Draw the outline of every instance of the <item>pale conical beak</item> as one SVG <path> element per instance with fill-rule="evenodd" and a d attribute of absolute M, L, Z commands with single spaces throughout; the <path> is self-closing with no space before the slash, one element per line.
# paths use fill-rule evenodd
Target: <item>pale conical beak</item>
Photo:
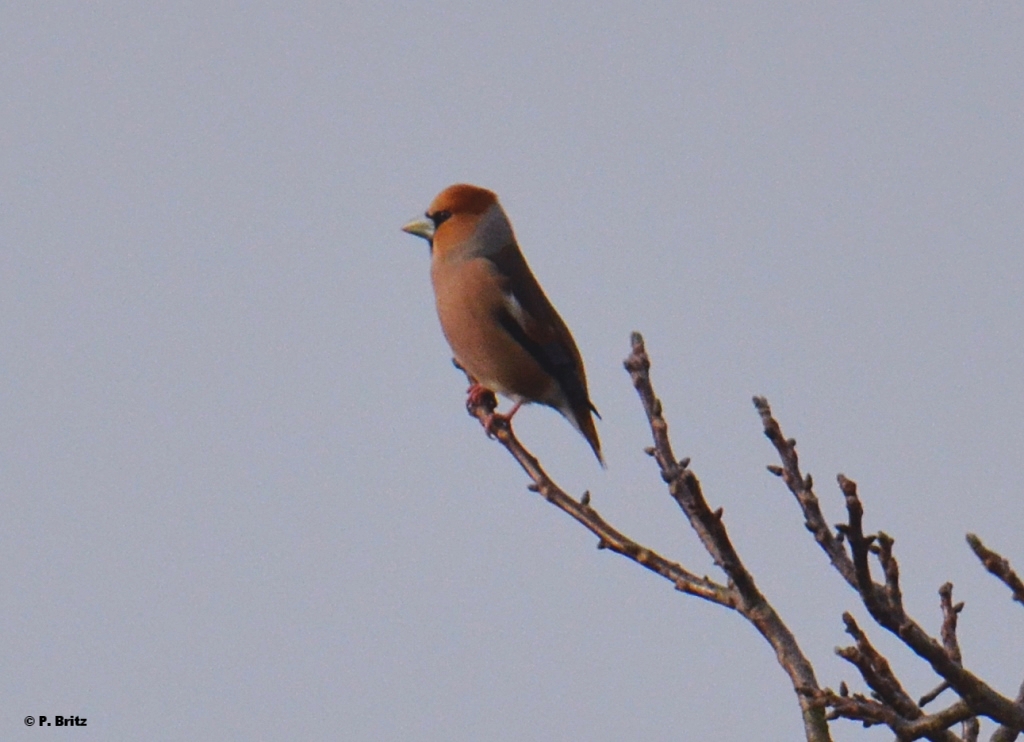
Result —
<path fill-rule="evenodd" d="M 424 218 L 418 218 L 406 223 L 402 228 L 403 231 L 423 238 L 428 241 L 432 241 L 435 230 L 435 225 L 431 220 Z"/>

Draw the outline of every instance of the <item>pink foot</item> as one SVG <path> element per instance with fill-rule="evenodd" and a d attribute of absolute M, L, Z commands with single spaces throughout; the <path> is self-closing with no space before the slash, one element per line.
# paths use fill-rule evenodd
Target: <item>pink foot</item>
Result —
<path fill-rule="evenodd" d="M 511 433 L 511 420 L 523 403 L 522 401 L 517 401 L 506 415 L 495 411 L 490 414 L 485 424 L 485 428 L 488 434 L 494 436 L 497 426 L 505 426 Z"/>
<path fill-rule="evenodd" d="M 494 393 L 482 385 L 475 382 L 467 389 L 467 407 L 474 407 L 485 403 L 489 396 L 494 399 Z"/>

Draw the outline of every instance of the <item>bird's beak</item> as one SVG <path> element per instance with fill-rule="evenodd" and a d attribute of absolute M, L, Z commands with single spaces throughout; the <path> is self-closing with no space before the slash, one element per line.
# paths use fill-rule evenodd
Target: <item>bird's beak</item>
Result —
<path fill-rule="evenodd" d="M 418 218 L 406 223 L 402 228 L 403 231 L 423 238 L 429 242 L 433 240 L 435 229 L 434 223 L 430 220 L 425 218 Z"/>

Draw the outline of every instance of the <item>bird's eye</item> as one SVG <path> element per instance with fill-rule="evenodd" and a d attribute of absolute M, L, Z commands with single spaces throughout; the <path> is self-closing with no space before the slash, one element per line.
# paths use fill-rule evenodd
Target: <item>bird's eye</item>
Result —
<path fill-rule="evenodd" d="M 451 212 L 446 210 L 426 214 L 426 216 L 434 223 L 435 229 L 452 216 Z"/>

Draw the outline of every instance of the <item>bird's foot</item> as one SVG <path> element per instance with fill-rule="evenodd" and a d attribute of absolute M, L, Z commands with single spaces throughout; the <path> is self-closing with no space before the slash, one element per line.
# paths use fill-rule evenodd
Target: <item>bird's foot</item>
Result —
<path fill-rule="evenodd" d="M 489 437 L 495 436 L 499 428 L 504 428 L 511 432 L 511 420 L 522 404 L 522 401 L 516 402 L 507 414 L 496 412 L 497 399 L 493 391 L 475 381 L 467 390 L 466 406 L 471 415 L 475 414 L 476 407 L 484 407 L 489 413 L 482 423 Z"/>
<path fill-rule="evenodd" d="M 505 417 L 495 412 L 497 401 L 495 394 L 489 389 L 474 381 L 467 391 L 466 409 L 471 416 L 476 416 L 478 408 L 482 407 L 488 412 L 487 417 L 482 421 L 489 438 L 495 436 L 496 425 Z"/>
<path fill-rule="evenodd" d="M 498 427 L 505 427 L 511 434 L 511 421 L 523 402 L 518 400 L 507 414 L 503 414 L 493 410 L 485 422 L 485 429 L 490 437 L 495 437 Z"/>
<path fill-rule="evenodd" d="M 493 391 L 474 381 L 467 391 L 467 399 L 466 404 L 468 408 L 480 406 L 486 406 L 493 410 L 497 405 L 497 401 Z"/>
<path fill-rule="evenodd" d="M 503 428 L 511 432 L 511 421 L 509 416 L 495 411 L 488 416 L 483 424 L 488 437 L 493 438 L 496 436 L 499 429 Z"/>

